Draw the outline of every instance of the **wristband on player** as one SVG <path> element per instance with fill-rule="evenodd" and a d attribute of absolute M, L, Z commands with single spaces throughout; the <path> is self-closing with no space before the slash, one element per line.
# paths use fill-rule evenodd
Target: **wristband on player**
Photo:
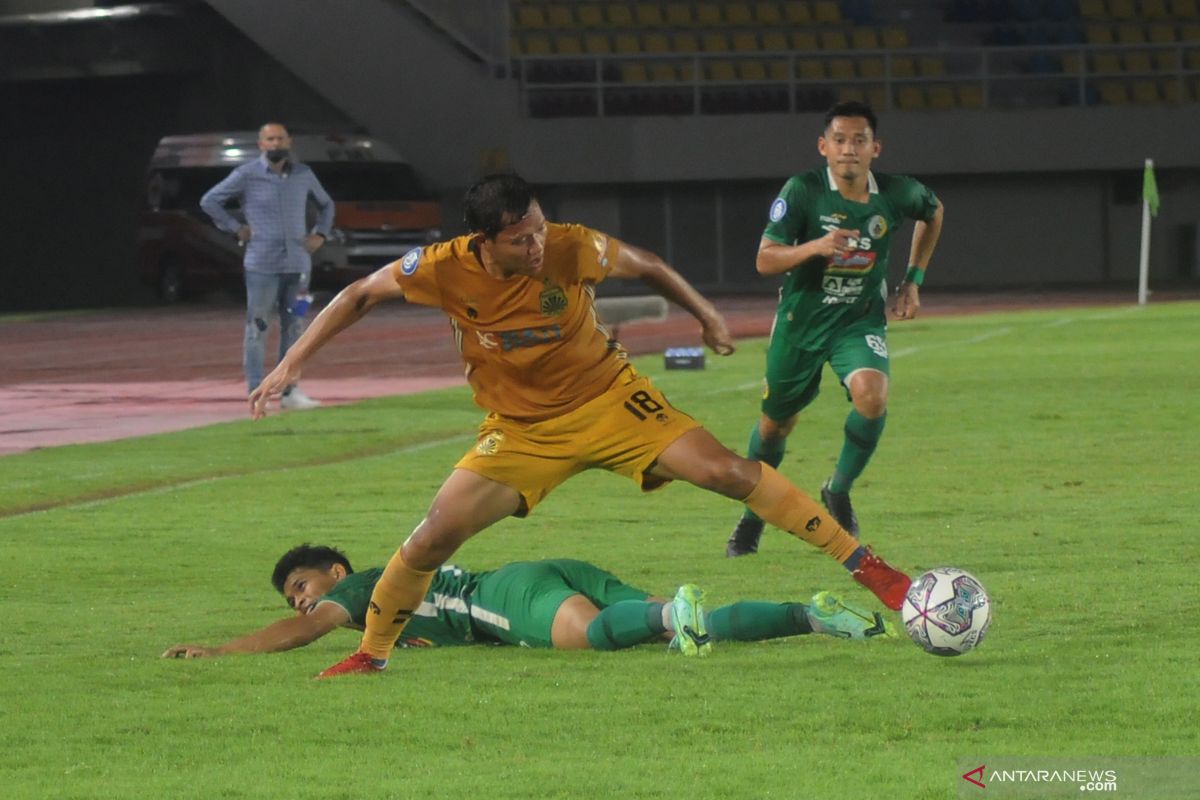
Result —
<path fill-rule="evenodd" d="M 903 283 L 911 283 L 919 287 L 923 285 L 925 274 L 925 269 L 911 264 L 907 270 Z"/>

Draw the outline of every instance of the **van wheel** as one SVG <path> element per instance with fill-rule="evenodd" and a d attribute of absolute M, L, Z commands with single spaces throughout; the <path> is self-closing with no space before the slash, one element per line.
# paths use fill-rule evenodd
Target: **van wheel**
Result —
<path fill-rule="evenodd" d="M 160 267 L 159 275 L 158 290 L 160 298 L 164 303 L 173 304 L 183 299 L 184 295 L 183 275 L 179 265 L 173 261 L 164 261 Z"/>

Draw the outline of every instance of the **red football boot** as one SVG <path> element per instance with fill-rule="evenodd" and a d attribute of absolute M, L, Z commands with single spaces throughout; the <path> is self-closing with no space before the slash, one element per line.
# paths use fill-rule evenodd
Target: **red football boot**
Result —
<path fill-rule="evenodd" d="M 370 674 L 382 672 L 385 667 L 376 664 L 370 654 L 359 651 L 335 665 L 320 672 L 315 678 L 323 679 L 353 674 Z"/>
<path fill-rule="evenodd" d="M 911 584 L 911 579 L 903 573 L 893 568 L 872 552 L 868 552 L 860 561 L 858 566 L 852 573 L 853 578 L 876 595 L 885 606 L 894 611 L 900 611 L 907 592 Z"/>

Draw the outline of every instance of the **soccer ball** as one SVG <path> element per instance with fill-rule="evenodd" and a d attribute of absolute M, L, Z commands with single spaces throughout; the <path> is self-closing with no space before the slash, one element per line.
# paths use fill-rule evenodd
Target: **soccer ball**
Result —
<path fill-rule="evenodd" d="M 941 656 L 958 656 L 976 647 L 985 637 L 991 618 L 991 606 L 989 596 L 981 583 L 971 574 L 955 567 L 939 567 L 924 573 L 914 580 L 907 593 L 901 611 L 902 619 L 909 636 L 927 652 Z"/>

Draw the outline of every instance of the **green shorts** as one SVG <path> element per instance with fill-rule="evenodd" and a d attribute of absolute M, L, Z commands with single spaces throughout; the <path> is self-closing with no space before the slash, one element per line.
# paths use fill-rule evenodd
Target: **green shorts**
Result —
<path fill-rule="evenodd" d="M 516 562 L 484 575 L 479 581 L 470 598 L 472 623 L 482 639 L 490 639 L 510 644 L 531 647 L 552 648 L 551 633 L 554 618 L 561 604 L 571 595 L 582 594 L 601 610 L 622 600 L 645 600 L 650 594 L 624 584 L 612 574 L 586 562 L 567 559 L 557 559 L 531 562 Z"/>
<path fill-rule="evenodd" d="M 768 347 L 766 374 L 761 408 L 764 415 L 775 421 L 783 422 L 808 406 L 818 396 L 823 366 L 827 360 L 844 387 L 849 375 L 860 369 L 871 369 L 890 375 L 886 336 L 886 320 L 864 318 L 831 334 L 819 349 L 803 349 L 793 346 L 784 335 L 773 335 Z"/>

